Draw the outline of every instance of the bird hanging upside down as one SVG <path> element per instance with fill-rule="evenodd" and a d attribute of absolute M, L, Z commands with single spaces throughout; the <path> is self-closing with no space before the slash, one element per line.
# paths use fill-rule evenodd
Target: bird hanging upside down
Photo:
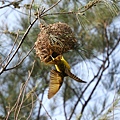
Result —
<path fill-rule="evenodd" d="M 52 64 L 54 64 L 56 68 L 56 70 L 51 70 L 50 75 L 50 81 L 49 86 L 48 97 L 49 99 L 53 97 L 59 90 L 62 85 L 64 77 L 68 76 L 75 80 L 75 81 L 79 82 L 86 83 L 86 82 L 82 80 L 70 72 L 70 66 L 66 60 L 64 59 L 62 55 L 59 55 L 55 58 L 52 57 L 53 60 L 49 63 Z"/>

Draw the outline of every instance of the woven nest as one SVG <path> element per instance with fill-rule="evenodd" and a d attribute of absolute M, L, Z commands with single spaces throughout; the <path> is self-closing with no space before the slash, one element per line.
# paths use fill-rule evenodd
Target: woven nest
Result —
<path fill-rule="evenodd" d="M 64 53 L 68 51 L 69 50 L 73 49 L 76 43 L 77 42 L 73 33 L 70 27 L 65 23 L 60 23 L 60 22 L 58 23 L 50 24 L 46 26 L 42 25 L 40 27 L 41 30 L 39 34 L 36 42 L 35 43 L 35 48 L 37 56 L 40 57 L 41 61 L 47 63 L 52 60 L 51 56 L 55 58 L 56 57 L 59 55 Z"/>

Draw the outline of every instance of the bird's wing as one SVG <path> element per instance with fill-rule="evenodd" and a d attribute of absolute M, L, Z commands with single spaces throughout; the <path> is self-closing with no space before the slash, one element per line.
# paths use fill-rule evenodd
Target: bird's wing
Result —
<path fill-rule="evenodd" d="M 49 99 L 53 97 L 59 90 L 63 82 L 63 75 L 59 72 L 56 70 L 51 70 L 50 75 L 50 81 L 49 86 L 48 97 Z"/>
<path fill-rule="evenodd" d="M 73 79 L 78 82 L 86 83 L 86 81 L 84 81 L 79 78 L 72 73 L 71 73 L 69 69 L 66 68 L 65 71 L 66 74 Z"/>

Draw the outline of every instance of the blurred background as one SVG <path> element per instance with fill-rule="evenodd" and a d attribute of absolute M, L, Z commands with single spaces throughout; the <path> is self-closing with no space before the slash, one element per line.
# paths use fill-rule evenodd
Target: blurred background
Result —
<path fill-rule="evenodd" d="M 1 0 L 0 3 L 0 120 L 4 119 L 7 120 L 89 120 L 118 120 L 120 117 L 120 55 L 120 0 L 95 0 L 91 1 L 87 0 L 16 0 Z M 50 75 L 49 73 L 51 69 L 55 69 L 53 65 L 49 65 L 42 63 L 35 53 L 34 46 L 40 31 L 39 27 L 41 23 L 50 24 L 58 22 L 68 23 L 74 33 L 78 43 L 75 49 L 63 54 L 65 58 L 69 63 L 71 67 L 71 71 L 77 76 L 88 82 L 85 84 L 77 83 L 70 78 L 66 77 L 62 86 L 58 93 L 52 98 L 48 100 L 48 90 Z"/>

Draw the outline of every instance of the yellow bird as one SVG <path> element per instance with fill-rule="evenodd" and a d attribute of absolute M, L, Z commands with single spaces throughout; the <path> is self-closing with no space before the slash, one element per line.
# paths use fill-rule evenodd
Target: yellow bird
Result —
<path fill-rule="evenodd" d="M 86 83 L 86 82 L 82 80 L 70 72 L 70 66 L 67 61 L 66 61 L 62 55 L 59 55 L 55 58 L 52 57 L 53 60 L 49 63 L 52 64 L 54 64 L 56 68 L 56 70 L 51 70 L 50 75 L 50 81 L 49 86 L 48 97 L 49 99 L 53 97 L 59 90 L 62 85 L 64 77 L 68 76 L 72 78 L 76 81 L 79 82 Z"/>

